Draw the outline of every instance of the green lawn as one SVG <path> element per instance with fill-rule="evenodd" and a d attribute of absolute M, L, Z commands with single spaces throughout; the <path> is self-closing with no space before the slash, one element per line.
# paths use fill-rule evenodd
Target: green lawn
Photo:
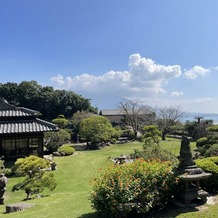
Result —
<path fill-rule="evenodd" d="M 179 156 L 180 146 L 180 142 L 181 140 L 173 138 L 168 138 L 164 141 L 161 141 L 160 146 L 163 148 L 168 150 L 172 153 L 177 156 Z M 190 145 L 192 150 L 196 148 L 195 142 L 191 142 Z"/>
<path fill-rule="evenodd" d="M 109 164 L 108 157 L 114 157 L 123 154 L 128 155 L 132 153 L 134 149 L 142 149 L 142 143 L 130 143 L 128 144 L 114 145 L 95 151 L 78 151 L 75 155 L 66 157 L 56 157 L 55 160 L 57 164 L 57 170 L 54 171 L 56 179 L 58 183 L 56 190 L 50 193 L 46 193 L 45 197 L 28 201 L 25 203 L 34 203 L 35 206 L 24 211 L 10 214 L 5 214 L 5 205 L 0 205 L 0 217 L 4 217 L 8 218 L 12 217 L 21 218 L 47 218 L 45 217 L 53 218 L 57 217 L 66 218 L 72 218 L 76 217 L 87 218 L 92 218 L 96 217 L 96 213 L 91 207 L 89 199 L 91 188 L 89 181 L 97 175 L 97 170 Z M 21 191 L 15 193 L 11 192 L 11 187 L 21 178 L 10 178 L 7 187 L 5 204 L 8 204 L 16 202 L 20 202 L 25 198 L 25 194 Z M 177 155 L 179 154 L 180 141 L 173 139 L 169 139 L 160 145 L 170 150 Z M 195 212 L 194 214 L 187 213 L 186 216 L 179 215 L 178 217 L 188 217 L 187 215 L 194 217 L 199 217 L 199 214 Z M 213 214 L 217 214 L 217 206 L 211 207 L 212 215 L 206 216 L 211 218 Z"/>

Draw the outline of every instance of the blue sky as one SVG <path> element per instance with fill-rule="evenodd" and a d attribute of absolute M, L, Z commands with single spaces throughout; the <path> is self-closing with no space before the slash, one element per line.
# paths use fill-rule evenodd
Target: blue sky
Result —
<path fill-rule="evenodd" d="M 218 0 L 207 1 L 203 0 L 185 0 L 181 1 L 171 0 L 82 0 L 0 0 L 0 83 L 36 80 L 40 84 L 44 86 L 52 86 L 57 89 L 65 89 L 70 90 L 92 100 L 92 105 L 101 109 L 117 107 L 120 101 L 126 98 L 140 100 L 151 106 L 180 105 L 186 112 L 209 112 L 218 113 L 218 93 L 217 89 L 218 79 Z"/>

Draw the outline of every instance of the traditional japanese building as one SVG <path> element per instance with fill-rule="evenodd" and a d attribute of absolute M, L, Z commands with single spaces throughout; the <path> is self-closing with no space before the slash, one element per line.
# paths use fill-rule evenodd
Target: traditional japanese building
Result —
<path fill-rule="evenodd" d="M 38 111 L 36 111 L 21 107 L 17 107 L 8 103 L 4 98 L 0 98 L 0 156 L 4 157 L 4 159 L 15 159 L 31 155 L 37 155 L 41 157 L 43 156 L 43 142 L 44 132 L 58 131 L 58 126 L 44 120 L 38 118 L 40 114 Z"/>
<path fill-rule="evenodd" d="M 99 115 L 101 115 L 107 118 L 112 124 L 116 125 L 126 121 L 128 116 L 127 117 L 127 113 L 121 109 L 104 109 L 99 111 Z M 154 112 L 149 109 L 144 109 L 137 112 L 137 114 L 138 116 L 144 118 L 146 120 L 154 120 L 156 115 L 155 114 Z M 133 112 L 129 111 L 129 115 L 133 114 L 131 113 Z"/>

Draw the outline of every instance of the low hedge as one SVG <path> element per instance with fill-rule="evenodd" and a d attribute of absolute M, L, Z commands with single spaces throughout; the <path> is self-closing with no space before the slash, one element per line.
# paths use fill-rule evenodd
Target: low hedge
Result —
<path fill-rule="evenodd" d="M 155 160 L 149 162 L 141 159 L 137 159 L 132 163 L 120 165 L 111 165 L 101 172 L 99 178 L 92 179 L 93 190 L 91 198 L 92 207 L 100 213 L 104 217 L 124 217 L 128 216 L 135 217 L 140 214 L 145 214 L 154 210 L 162 209 L 171 196 L 176 183 L 176 178 L 171 172 L 171 166 L 170 162 L 163 162 Z"/>
<path fill-rule="evenodd" d="M 63 153 L 62 152 L 67 156 L 72 155 L 75 151 L 75 149 L 69 146 L 61 146 L 58 150 L 59 153 Z"/>
<path fill-rule="evenodd" d="M 201 159 L 199 159 L 195 161 L 198 167 L 201 167 L 204 171 L 212 174 L 213 175 L 206 180 L 201 180 L 201 186 L 207 190 L 207 191 L 214 192 L 218 191 L 218 156 L 214 157 L 210 157 Z"/>

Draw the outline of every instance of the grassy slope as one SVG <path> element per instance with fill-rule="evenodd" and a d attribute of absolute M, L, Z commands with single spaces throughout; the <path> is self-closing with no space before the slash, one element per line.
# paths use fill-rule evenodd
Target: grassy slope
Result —
<path fill-rule="evenodd" d="M 87 218 L 94 218 L 96 215 L 90 204 L 89 197 L 91 186 L 89 181 L 97 175 L 97 169 L 104 167 L 108 162 L 108 157 L 114 157 L 123 154 L 129 155 L 127 154 L 133 153 L 133 149 L 142 149 L 142 144 L 138 143 L 133 143 L 131 144 L 115 145 L 96 151 L 83 151 L 79 152 L 75 155 L 67 157 L 61 157 L 55 158 L 57 165 L 57 171 L 54 172 L 58 185 L 55 191 L 49 193 L 46 197 L 29 201 L 26 203 L 33 203 L 36 205 L 30 209 L 12 214 L 4 214 L 5 210 L 5 205 L 0 205 L 0 217 L 32 218 L 38 217 L 39 218 L 53 217 L 72 218 L 76 217 Z M 8 204 L 21 201 L 25 198 L 25 194 L 21 191 L 13 193 L 11 192 L 11 188 L 18 180 L 18 178 L 10 178 L 7 188 L 5 203 Z M 174 139 L 170 139 L 161 143 L 161 146 L 171 150 L 174 154 L 178 155 L 180 142 Z M 194 214 L 190 213 L 186 213 L 185 215 L 180 215 L 177 217 L 200 217 L 196 212 Z M 211 216 L 207 214 L 207 217 L 214 217 L 211 215 L 217 214 L 217 206 L 215 206 L 210 209 Z"/>
<path fill-rule="evenodd" d="M 133 153 L 133 149 L 140 149 L 143 147 L 138 143 L 133 144 L 115 145 L 96 151 L 85 151 L 79 152 L 75 155 L 66 157 L 59 157 L 54 160 L 57 162 L 57 171 L 54 172 L 58 185 L 55 191 L 52 192 L 46 197 L 29 201 L 26 203 L 33 203 L 37 204 L 33 208 L 13 214 L 3 214 L 5 211 L 5 206 L 0 206 L 0 217 L 14 217 L 18 218 L 31 217 L 31 218 L 38 217 L 70 217 L 86 217 L 81 215 L 94 212 L 90 205 L 90 202 L 88 198 L 91 190 L 90 180 L 97 175 L 97 169 L 108 164 L 107 157 L 114 157 L 123 154 L 129 155 L 127 154 Z M 7 204 L 21 201 L 25 198 L 25 194 L 21 191 L 13 193 L 10 191 L 12 186 L 17 182 L 17 178 L 11 178 L 7 186 L 7 189 L 5 203 Z M 91 213 L 87 217 L 93 217 Z"/>

